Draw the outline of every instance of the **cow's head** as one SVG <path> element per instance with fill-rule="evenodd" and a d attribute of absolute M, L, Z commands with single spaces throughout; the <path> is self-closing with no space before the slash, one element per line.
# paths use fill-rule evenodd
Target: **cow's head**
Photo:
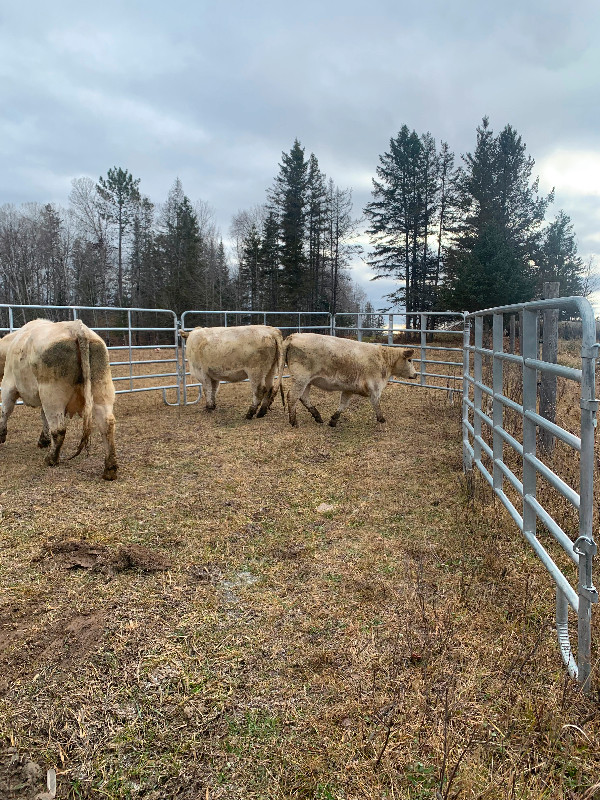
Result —
<path fill-rule="evenodd" d="M 392 373 L 394 377 L 409 379 L 415 379 L 417 374 L 412 362 L 412 358 L 414 353 L 414 349 L 402 349 L 399 352 L 393 367 Z"/>

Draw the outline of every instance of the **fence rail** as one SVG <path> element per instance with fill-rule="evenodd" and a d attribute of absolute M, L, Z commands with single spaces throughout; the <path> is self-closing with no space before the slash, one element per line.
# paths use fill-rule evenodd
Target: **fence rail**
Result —
<path fill-rule="evenodd" d="M 463 461 L 465 471 L 479 470 L 551 576 L 556 586 L 556 626 L 559 648 L 570 675 L 578 680 L 585 692 L 589 691 L 591 664 L 591 605 L 599 599 L 592 580 L 592 560 L 597 548 L 592 533 L 593 517 L 594 438 L 597 403 L 595 396 L 595 361 L 598 351 L 593 310 L 587 300 L 577 297 L 548 300 L 483 310 L 467 315 L 463 342 Z M 582 325 L 581 369 L 541 360 L 538 356 L 539 314 L 550 310 L 564 310 L 580 317 Z M 580 405 L 579 436 L 566 430 L 538 413 L 538 373 L 554 375 L 580 386 Z M 579 490 L 575 490 L 543 460 L 544 453 L 538 453 L 538 432 L 548 432 L 577 454 L 579 461 Z M 578 516 L 577 538 L 574 542 L 538 498 L 538 477 L 570 504 Z M 521 354 L 505 353 L 504 316 L 521 314 Z M 553 539 L 577 568 L 577 586 L 576 590 L 550 553 Z M 505 365 L 515 365 L 521 372 L 521 403 L 505 394 Z M 511 412 L 520 418 L 522 435 L 520 440 L 505 429 L 505 412 Z M 577 657 L 573 654 L 569 632 L 569 606 L 577 615 Z M 549 533 L 550 541 L 542 544 L 538 523 Z M 484 327 L 489 338 L 491 330 L 491 346 L 484 346 Z"/>

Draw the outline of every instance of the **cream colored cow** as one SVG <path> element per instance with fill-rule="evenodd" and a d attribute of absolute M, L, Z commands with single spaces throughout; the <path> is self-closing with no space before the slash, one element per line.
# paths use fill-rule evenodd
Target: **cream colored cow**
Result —
<path fill-rule="evenodd" d="M 113 408 L 115 394 L 106 346 L 102 338 L 79 321 L 54 322 L 38 318 L 0 340 L 0 367 L 2 371 L 2 412 L 0 416 L 0 444 L 6 440 L 7 422 L 19 397 L 29 406 L 42 408 L 43 430 L 38 443 L 40 447 L 52 446 L 44 461 L 50 466 L 57 465 L 66 430 L 66 418 L 78 413 L 83 419 L 83 433 L 75 455 L 79 454 L 88 444 L 92 428 L 92 419 L 96 421 L 102 435 L 105 454 L 103 479 L 112 480 L 117 476 L 117 464 L 114 439 L 115 423 Z"/>
<path fill-rule="evenodd" d="M 413 350 L 360 342 L 314 333 L 294 333 L 285 340 L 285 354 L 292 383 L 287 395 L 289 419 L 293 426 L 297 426 L 296 405 L 299 399 L 318 423 L 323 422 L 319 412 L 310 400 L 311 385 L 326 391 L 341 391 L 339 407 L 328 422 L 334 428 L 341 414 L 348 406 L 353 394 L 369 398 L 375 411 L 378 422 L 385 422 L 380 407 L 381 394 L 391 376 L 414 379 L 417 375 L 412 362 Z"/>
<path fill-rule="evenodd" d="M 187 339 L 186 352 L 192 378 L 201 383 L 206 399 L 206 409 L 211 412 L 216 406 L 216 396 L 220 381 L 237 382 L 248 379 L 252 390 L 252 403 L 246 415 L 247 419 L 264 416 L 278 391 L 284 364 L 283 357 L 283 338 L 278 328 L 262 325 L 202 328 L 198 327 L 189 332 L 181 331 L 182 338 Z M 274 383 L 276 374 L 279 379 Z"/>

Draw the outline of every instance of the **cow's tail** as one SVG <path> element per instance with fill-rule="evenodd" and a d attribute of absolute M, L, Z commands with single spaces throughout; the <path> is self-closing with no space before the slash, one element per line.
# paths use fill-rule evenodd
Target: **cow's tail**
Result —
<path fill-rule="evenodd" d="M 278 392 L 280 392 L 283 406 L 285 407 L 285 403 L 283 385 L 283 378 L 287 348 L 287 346 L 281 334 L 278 332 L 280 336 L 276 336 L 276 348 L 277 370 L 278 375 L 277 380 L 271 391 L 271 397 L 269 405 L 270 406 L 274 400 Z"/>
<path fill-rule="evenodd" d="M 93 404 L 89 342 L 82 322 L 78 320 L 78 328 L 76 336 L 80 357 L 83 381 L 84 405 L 82 414 L 83 424 L 82 436 L 76 452 L 70 457 L 73 458 L 80 454 L 84 448 L 89 448 L 89 440 L 92 432 Z"/>

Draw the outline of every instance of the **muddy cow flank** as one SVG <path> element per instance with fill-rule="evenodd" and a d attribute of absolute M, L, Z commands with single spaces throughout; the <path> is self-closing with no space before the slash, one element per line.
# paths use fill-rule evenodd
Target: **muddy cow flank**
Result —
<path fill-rule="evenodd" d="M 51 448 L 45 459 L 46 465 L 57 465 L 66 430 L 66 418 L 78 414 L 83 418 L 83 433 L 75 456 L 88 445 L 94 419 L 102 434 L 105 456 L 103 478 L 113 480 L 118 475 L 114 440 L 115 422 L 113 407 L 115 394 L 106 346 L 103 340 L 80 321 L 56 322 L 39 319 L 31 322 L 0 340 L 0 365 L 3 369 L 1 389 L 2 393 L 2 412 L 0 418 L 0 444 L 6 440 L 7 422 L 19 397 L 28 406 L 41 407 L 43 428 L 38 445 Z"/>
<path fill-rule="evenodd" d="M 366 343 L 314 333 L 296 333 L 285 339 L 285 355 L 291 380 L 291 385 L 287 396 L 289 419 L 293 426 L 297 426 L 296 405 L 299 399 L 317 422 L 323 422 L 319 412 L 310 400 L 311 385 L 326 391 L 337 391 L 341 393 L 339 406 L 328 423 L 334 428 L 341 414 L 348 407 L 352 394 L 368 397 L 373 405 L 378 422 L 385 422 L 380 407 L 380 396 L 391 376 L 414 380 L 416 372 L 412 363 L 413 350 Z"/>
<path fill-rule="evenodd" d="M 252 403 L 246 415 L 249 420 L 255 415 L 262 418 L 271 405 L 279 387 L 283 368 L 283 337 L 278 329 L 263 324 L 231 327 L 194 328 L 191 332 L 181 332 L 182 337 L 187 340 L 186 352 L 192 378 L 202 385 L 206 400 L 206 409 L 211 412 L 216 406 L 216 396 L 220 381 L 233 382 L 249 380 L 252 393 Z"/>

